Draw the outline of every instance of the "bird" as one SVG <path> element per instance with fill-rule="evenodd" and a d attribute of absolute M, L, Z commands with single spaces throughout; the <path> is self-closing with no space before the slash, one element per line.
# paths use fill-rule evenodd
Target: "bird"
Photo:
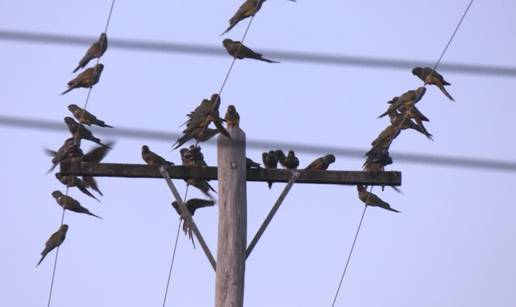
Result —
<path fill-rule="evenodd" d="M 269 152 L 263 152 L 262 155 L 262 161 L 266 169 L 276 169 L 278 164 L 279 158 L 277 154 L 277 151 L 270 150 Z M 270 190 L 274 182 L 267 182 L 269 188 Z"/>
<path fill-rule="evenodd" d="M 216 203 L 212 200 L 206 200 L 195 198 L 193 198 L 188 200 L 185 204 L 185 206 L 188 210 L 190 214 L 190 215 L 194 216 L 196 210 L 200 208 L 212 206 Z M 182 211 L 181 211 L 177 201 L 173 201 L 172 205 L 180 216 L 183 216 Z"/>
<path fill-rule="evenodd" d="M 261 169 L 261 165 L 258 163 L 249 158 L 246 157 L 246 168 L 249 169 Z"/>
<path fill-rule="evenodd" d="M 327 170 L 327 169 L 331 163 L 335 162 L 335 156 L 332 154 L 328 154 L 324 156 L 319 158 L 318 158 L 309 164 L 305 169 L 308 170 Z"/>
<path fill-rule="evenodd" d="M 416 76 L 420 79 L 426 84 L 434 85 L 439 88 L 444 95 L 452 101 L 454 101 L 454 99 L 445 88 L 445 86 L 452 85 L 444 79 L 443 76 L 433 69 L 428 67 L 416 67 L 412 70 L 412 74 Z"/>
<path fill-rule="evenodd" d="M 191 216 L 193 216 L 196 210 L 205 207 L 214 206 L 215 202 L 212 200 L 206 200 L 195 198 L 188 200 L 185 204 L 186 209 L 187 209 Z M 173 201 L 172 205 L 178 214 L 179 214 L 180 218 L 183 222 L 183 230 L 185 234 L 188 234 L 188 236 L 192 241 L 193 246 L 195 247 L 192 231 L 192 227 L 185 216 L 181 210 L 177 201 Z"/>
<path fill-rule="evenodd" d="M 92 213 L 86 208 L 81 205 L 78 201 L 71 197 L 63 194 L 59 191 L 57 190 L 52 192 L 52 196 L 56 199 L 56 201 L 63 209 L 79 213 L 87 214 L 96 217 L 100 219 L 102 219 L 102 218 Z"/>
<path fill-rule="evenodd" d="M 293 150 L 289 150 L 286 157 L 283 162 L 282 165 L 288 169 L 297 169 L 297 168 L 299 165 L 299 161 L 297 157 L 296 158 L 295 153 Z"/>
<path fill-rule="evenodd" d="M 36 265 L 36 267 L 40 265 L 49 252 L 58 247 L 64 242 L 68 229 L 68 225 L 66 224 L 62 224 L 58 230 L 51 235 L 45 243 L 45 247 L 41 253 L 41 257 L 39 261 Z"/>
<path fill-rule="evenodd" d="M 362 185 L 357 185 L 357 187 L 359 198 L 366 206 L 373 206 L 382 208 L 390 211 L 399 213 L 400 211 L 397 210 L 390 207 L 390 204 L 384 201 L 376 195 L 372 193 L 367 191 L 366 187 Z"/>
<path fill-rule="evenodd" d="M 400 113 L 396 110 L 394 109 L 389 111 L 388 115 L 392 126 L 398 127 L 403 130 L 408 129 L 412 129 L 417 131 L 426 136 L 428 139 L 433 140 L 433 135 L 429 133 L 423 125 L 419 125 L 411 120 L 411 118 Z"/>
<path fill-rule="evenodd" d="M 99 80 L 102 72 L 104 68 L 103 64 L 99 63 L 94 66 L 87 69 L 82 72 L 76 77 L 67 83 L 68 89 L 64 91 L 61 95 L 65 94 L 76 88 L 90 88 L 96 84 Z"/>
<path fill-rule="evenodd" d="M 92 125 L 96 125 L 101 127 L 112 128 L 113 128 L 113 126 L 107 125 L 104 121 L 100 120 L 95 116 L 91 113 L 81 108 L 75 104 L 70 104 L 69 106 L 68 104 L 68 109 L 79 122 L 79 123 L 90 126 Z"/>
<path fill-rule="evenodd" d="M 84 182 L 78 177 L 74 176 L 67 176 L 60 173 L 56 173 L 55 176 L 60 182 L 68 187 L 76 187 L 83 193 L 91 197 L 100 202 L 92 193 L 88 191 L 86 186 Z"/>
<path fill-rule="evenodd" d="M 239 115 L 234 105 L 229 105 L 225 114 L 225 115 L 224 119 L 228 128 L 231 127 L 239 127 L 240 116 Z"/>
<path fill-rule="evenodd" d="M 101 33 L 99 39 L 92 44 L 89 48 L 86 53 L 79 62 L 78 66 L 77 66 L 73 72 L 74 73 L 78 71 L 80 69 L 85 67 L 89 62 L 90 61 L 95 58 L 100 58 L 105 52 L 108 46 L 108 42 L 106 33 Z"/>
<path fill-rule="evenodd" d="M 218 94 L 213 94 L 210 99 L 203 99 L 202 103 L 186 116 L 189 118 L 186 122 L 186 128 L 182 131 L 183 135 L 177 140 L 173 146 L 174 149 L 180 148 L 183 144 L 192 139 L 196 139 L 197 141 L 206 140 L 212 137 L 209 126 L 212 121 L 219 132 L 229 138 L 230 138 L 229 134 L 222 124 L 222 120 L 219 115 L 220 97 Z"/>
<path fill-rule="evenodd" d="M 274 61 L 269 59 L 263 58 L 263 55 L 254 51 L 239 41 L 234 41 L 230 39 L 223 39 L 223 45 L 227 51 L 230 55 L 237 59 L 242 59 L 247 58 L 254 59 L 262 61 L 269 63 L 279 63 L 278 61 Z"/>
<path fill-rule="evenodd" d="M 80 148 L 80 139 L 72 137 L 66 140 L 60 148 L 56 151 L 48 149 L 44 149 L 46 154 L 52 157 L 52 165 L 47 172 L 47 174 L 49 173 L 60 163 L 71 158 L 80 157 L 84 154 Z"/>
<path fill-rule="evenodd" d="M 92 149 L 85 154 L 81 157 L 78 159 L 82 162 L 99 163 L 106 157 L 106 156 L 112 148 L 112 147 L 114 143 L 112 142 L 106 142 L 106 144 L 105 145 L 97 146 Z"/>
<path fill-rule="evenodd" d="M 180 151 L 183 166 L 198 167 L 203 167 L 208 166 L 204 160 L 201 150 L 200 146 L 191 146 L 190 149 L 186 148 L 182 148 Z M 186 183 L 193 186 L 197 188 L 211 199 L 214 200 L 213 196 L 209 192 L 211 191 L 216 192 L 213 187 L 209 184 L 207 180 L 202 179 L 198 178 L 188 178 L 190 179 L 185 179 Z"/>
<path fill-rule="evenodd" d="M 232 18 L 229 21 L 229 27 L 220 35 L 223 35 L 229 31 L 241 21 L 247 18 L 255 15 L 260 9 L 262 5 L 266 0 L 246 0 L 239 8 Z M 294 0 L 288 0 L 292 2 L 297 2 Z"/>
<path fill-rule="evenodd" d="M 393 125 L 389 125 L 380 133 L 376 139 L 372 141 L 371 145 L 374 147 L 380 146 L 384 144 L 390 145 L 395 138 L 400 134 L 400 129 L 397 127 Z"/>
<path fill-rule="evenodd" d="M 100 145 L 104 145 L 99 138 L 96 138 L 90 130 L 89 130 L 81 124 L 77 123 L 73 118 L 66 116 L 64 120 L 69 129 L 69 130 L 73 136 L 78 138 L 79 139 L 84 139 L 89 140 L 96 143 Z"/>
<path fill-rule="evenodd" d="M 154 165 L 158 166 L 165 165 L 173 165 L 174 163 L 168 161 L 159 155 L 150 150 L 148 146 L 147 145 L 143 145 L 141 151 L 142 159 L 149 165 Z"/>
<path fill-rule="evenodd" d="M 393 161 L 387 149 L 382 148 L 380 149 L 375 149 L 368 152 L 366 160 L 363 165 L 364 170 L 368 172 L 373 172 L 384 171 L 384 167 L 393 163 Z"/>
<path fill-rule="evenodd" d="M 96 192 L 100 195 L 103 196 L 103 193 L 99 190 L 97 182 L 93 176 L 82 176 L 83 183 L 84 183 L 86 187 L 90 188 Z"/>
<path fill-rule="evenodd" d="M 229 21 L 229 27 L 220 35 L 223 35 L 229 31 L 241 21 L 248 17 L 253 16 L 259 11 L 262 5 L 266 0 L 246 0 L 239 8 L 237 11 L 234 15 Z"/>

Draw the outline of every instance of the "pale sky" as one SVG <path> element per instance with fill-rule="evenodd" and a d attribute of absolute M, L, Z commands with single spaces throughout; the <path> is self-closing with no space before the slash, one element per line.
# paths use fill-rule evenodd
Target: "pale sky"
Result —
<path fill-rule="evenodd" d="M 403 213 L 397 214 L 370 207 L 336 306 L 395 307 L 515 306 L 516 210 L 510 193 L 516 188 L 514 173 L 407 164 L 395 161 L 389 169 L 403 172 L 402 195 L 389 189 L 373 191 Z M 70 227 L 66 241 L 61 246 L 52 306 L 161 306 L 178 218 L 170 204 L 172 197 L 163 179 L 98 178 L 102 192 L 101 204 L 72 189 L 70 194 L 104 220 L 67 212 L 65 221 Z M 292 63 L 270 64 L 249 60 L 237 61 L 222 97 L 222 110 L 234 103 L 241 117 L 241 125 L 248 138 L 335 146 L 365 148 L 389 122 L 375 118 L 387 108 L 386 101 L 422 84 L 410 71 Z M 407 1 L 299 1 L 267 0 L 254 21 L 245 43 L 253 49 L 276 49 L 435 62 L 469 1 Z M 363 208 L 354 187 L 296 184 L 247 263 L 245 307 L 287 307 L 330 306 Z M 0 227 L 0 240 L 5 246 L 0 263 L 0 306 L 46 306 L 55 250 L 38 268 L 34 267 L 49 235 L 58 229 L 62 211 L 49 193 L 65 189 L 51 174 L 44 176 L 51 163 L 42 148 L 58 148 L 69 133 L 0 127 L 1 158 L 4 163 L 2 185 L 4 215 Z M 232 58 L 153 53 L 108 49 L 101 61 L 105 66 L 100 82 L 93 90 L 88 109 L 111 125 L 177 132 L 191 109 L 218 90 Z M 403 132 L 390 147 L 396 151 L 509 160 L 516 156 L 513 121 L 516 107 L 511 98 L 515 79 L 443 72 L 456 102 L 451 102 L 432 86 L 418 106 L 431 120 L 426 127 L 434 136 L 433 142 L 414 132 Z M 1 41 L 2 55 L 2 115 L 59 120 L 68 115 L 67 104 L 83 104 L 88 90 L 80 89 L 59 97 L 86 48 Z M 117 1 L 107 37 L 221 45 L 220 35 L 241 1 L 185 1 Z M 476 1 L 443 61 L 515 67 L 516 42 L 514 38 L 516 2 L 507 0 Z M 60 0 L 50 1 L 0 1 L 0 29 L 97 37 L 104 28 L 110 1 L 75 3 Z M 213 306 L 215 274 L 200 248 L 194 249 L 181 233 L 167 306 Z M 276 183 L 270 191 L 264 183 L 248 183 L 248 243 L 284 186 Z M 140 150 L 142 143 L 171 160 L 179 163 L 179 152 L 170 150 L 172 142 L 119 139 L 106 162 L 141 163 Z M 196 212 L 196 221 L 215 255 L 217 234 L 217 207 Z M 359 170 L 363 161 L 339 156 L 331 169 Z M 208 164 L 216 164 L 216 153 L 211 145 L 202 147 Z M 246 25 L 244 21 L 224 37 L 240 39 Z M 299 153 L 302 167 L 319 155 Z M 247 156 L 261 161 L 261 150 L 248 150 Z M 83 150 L 94 144 L 83 140 Z M 203 196 L 191 189 L 190 197 Z M 185 184 L 177 181 L 181 194 Z"/>

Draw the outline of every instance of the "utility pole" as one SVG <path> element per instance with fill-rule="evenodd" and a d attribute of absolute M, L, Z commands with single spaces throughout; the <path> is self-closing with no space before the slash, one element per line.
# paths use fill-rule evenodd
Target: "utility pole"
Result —
<path fill-rule="evenodd" d="M 401 173 L 396 171 L 378 172 L 344 171 L 333 170 L 319 171 L 315 170 L 259 169 L 247 169 L 246 162 L 245 134 L 239 127 L 228 127 L 227 130 L 231 137 L 230 139 L 222 135 L 218 137 L 217 157 L 218 167 L 166 166 L 154 166 L 138 164 L 104 163 L 97 163 L 74 161 L 61 163 L 59 172 L 63 175 L 105 177 L 140 178 L 164 178 L 177 201 L 186 219 L 192 226 L 194 233 L 216 274 L 216 284 L 215 307 L 243 307 L 245 276 L 245 262 L 260 240 L 294 183 L 305 184 L 322 184 L 382 186 L 401 186 Z M 210 180 L 218 180 L 219 210 L 218 245 L 216 263 L 193 218 L 184 206 L 184 202 L 174 185 L 172 179 L 188 179 L 195 178 Z M 250 246 L 246 247 L 247 227 L 247 202 L 246 185 L 247 181 L 272 182 L 282 182 L 287 184 L 252 240 Z"/>
<path fill-rule="evenodd" d="M 227 131 L 231 137 L 230 139 L 222 135 L 218 136 L 217 153 L 218 158 L 219 214 L 217 260 L 215 295 L 215 307 L 226 307 L 230 306 L 239 307 L 243 306 L 244 297 L 247 221 L 246 176 L 245 133 L 238 127 L 228 127 Z"/>

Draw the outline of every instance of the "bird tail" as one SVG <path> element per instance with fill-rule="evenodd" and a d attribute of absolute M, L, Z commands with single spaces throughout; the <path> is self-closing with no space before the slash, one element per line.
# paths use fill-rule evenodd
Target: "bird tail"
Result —
<path fill-rule="evenodd" d="M 438 86 L 438 87 L 446 97 L 450 99 L 451 101 L 455 101 L 454 99 L 449 93 L 444 86 L 445 85 L 442 85 Z"/>
<path fill-rule="evenodd" d="M 257 59 L 268 63 L 281 63 L 278 61 L 276 61 L 268 59 L 261 57 Z"/>
<path fill-rule="evenodd" d="M 60 94 L 63 95 L 64 95 L 74 89 L 75 88 L 71 87 L 69 88 Z"/>
<path fill-rule="evenodd" d="M 93 124 L 95 124 L 101 127 L 110 128 L 114 128 L 113 126 L 107 125 L 104 121 L 98 120 Z"/>
<path fill-rule="evenodd" d="M 103 217 L 102 219 L 101 217 L 94 214 L 90 212 L 88 214 L 97 218 L 101 219 L 102 221 Z"/>
<path fill-rule="evenodd" d="M 101 201 L 97 198 L 83 186 L 77 186 L 80 191 L 85 194 L 93 198 L 99 202 Z"/>
<path fill-rule="evenodd" d="M 233 19 L 230 20 L 230 24 L 229 27 L 219 36 L 222 36 L 231 30 L 236 24 L 237 23 L 233 21 Z"/>
<path fill-rule="evenodd" d="M 390 207 L 386 207 L 388 208 L 384 208 L 386 209 L 393 212 L 400 213 L 402 212 L 400 211 Z"/>
<path fill-rule="evenodd" d="M 47 253 L 44 253 L 36 265 L 37 268 L 40 264 L 41 264 L 45 257 L 46 257 Z"/>

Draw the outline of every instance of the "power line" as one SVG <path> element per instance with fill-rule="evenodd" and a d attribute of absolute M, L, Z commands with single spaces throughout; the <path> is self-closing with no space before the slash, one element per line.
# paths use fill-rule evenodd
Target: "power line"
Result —
<path fill-rule="evenodd" d="M 59 251 L 60 246 L 58 244 L 56 251 L 54 264 L 52 274 L 50 288 L 48 298 L 47 306 L 50 307 L 51 303 L 53 289 L 55 278 L 56 268 L 58 263 L 58 259 Z M 91 93 L 93 86 L 90 86 L 88 90 L 81 115 L 79 119 L 79 123 L 81 121 L 85 113 L 90 99 Z M 114 6 L 115 4 L 115 0 L 112 0 L 109 11 L 108 16 L 104 30 L 104 33 L 107 33 L 112 15 Z M 74 136 L 74 147 L 77 143 L 79 138 L 79 132 L 78 130 Z M 65 212 L 66 210 L 63 204 L 63 212 L 60 225 L 62 226 L 64 222 Z M 69 191 L 70 185 L 67 184 L 65 195 L 67 198 Z M 95 69 L 99 63 L 101 56 L 97 57 Z M 81 125 L 81 123 L 78 124 Z"/>
<path fill-rule="evenodd" d="M 356 66 L 373 68 L 406 70 L 418 66 L 431 67 L 435 64 L 429 61 L 396 59 L 329 54 L 268 49 L 259 49 L 264 53 L 279 60 L 311 64 L 349 66 Z M 117 49 L 164 53 L 172 53 L 187 54 L 199 56 L 213 56 L 228 57 L 227 53 L 221 47 L 200 44 L 173 42 L 166 42 L 132 39 L 110 38 L 110 49 Z M 43 44 L 87 46 L 97 38 L 87 36 L 69 35 L 21 31 L 0 30 L 0 40 L 19 42 Z M 457 63 L 440 64 L 440 70 L 450 72 L 466 74 L 505 77 L 516 77 L 516 67 Z"/>
<path fill-rule="evenodd" d="M 342 284 L 344 278 L 348 268 L 355 246 L 361 227 L 365 214 L 367 207 L 368 201 L 372 194 L 371 193 L 374 187 L 375 186 L 371 186 L 371 189 L 365 202 L 365 206 L 354 238 L 353 243 L 347 258 L 346 264 L 341 277 L 340 281 L 338 285 L 337 290 L 332 303 L 332 307 L 334 307 L 340 291 Z M 434 65 L 431 73 L 437 69 L 441 63 L 442 60 L 447 51 L 455 37 L 462 24 L 474 1 L 475 0 L 470 0 L 470 1 L 459 21 L 456 26 L 452 34 L 446 44 L 438 59 Z M 398 126 L 396 131 L 388 143 L 387 150 L 396 136 L 402 128 L 403 124 L 410 114 L 406 111 L 401 122 Z M 421 97 L 424 93 L 423 91 L 419 91 L 413 103 L 415 104 Z M 424 84 L 423 86 L 425 89 L 428 84 L 426 80 L 423 80 Z M 413 106 L 410 107 L 412 110 Z"/>
<path fill-rule="evenodd" d="M 470 157 L 439 155 L 433 155 L 413 153 L 394 152 L 390 154 L 396 162 L 401 162 L 433 166 L 452 167 L 472 169 L 477 169 L 515 173 L 516 171 L 516 161 L 487 159 Z M 262 140 L 247 140 L 247 147 L 262 150 L 268 150 L 272 148 L 278 148 L 291 149 L 297 152 L 312 153 L 316 154 L 327 153 L 333 153 L 338 156 L 362 159 L 367 149 L 350 148 L 321 145 L 313 145 L 297 143 Z M 161 141 L 169 143 L 178 138 L 181 134 L 179 133 L 123 127 L 118 127 L 108 130 L 91 127 L 93 132 L 96 134 L 115 137 Z M 60 131 L 67 132 L 67 129 L 63 123 L 59 121 L 38 119 L 30 119 L 18 117 L 0 115 L 0 126 L 20 129 L 39 130 Z M 209 140 L 204 144 L 215 145 L 215 140 Z"/>

